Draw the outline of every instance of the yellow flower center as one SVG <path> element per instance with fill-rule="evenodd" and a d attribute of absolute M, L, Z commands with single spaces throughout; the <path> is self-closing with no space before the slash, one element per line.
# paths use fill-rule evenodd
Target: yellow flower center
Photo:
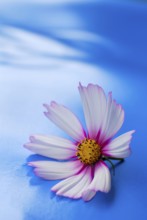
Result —
<path fill-rule="evenodd" d="M 95 140 L 89 139 L 85 139 L 80 143 L 78 145 L 77 152 L 77 156 L 81 162 L 87 165 L 91 165 L 96 163 L 99 159 L 101 155 L 101 152 L 100 147 L 96 142 Z"/>

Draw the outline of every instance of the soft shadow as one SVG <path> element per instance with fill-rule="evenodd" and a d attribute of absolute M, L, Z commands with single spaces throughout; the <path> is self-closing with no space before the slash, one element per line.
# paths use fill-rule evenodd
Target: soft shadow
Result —
<path fill-rule="evenodd" d="M 74 203 L 81 200 L 82 199 L 72 199 L 67 197 L 56 195 L 55 192 L 50 191 L 50 198 L 55 200 L 56 202 L 60 203 L 67 202 L 69 204 L 70 203 Z M 55 185 L 55 184 L 56 183 L 52 184 Z"/>
<path fill-rule="evenodd" d="M 33 171 L 34 169 L 34 168 L 27 165 L 28 162 L 37 161 L 41 161 L 39 160 L 43 161 L 47 161 L 49 159 L 45 157 L 40 155 L 34 154 L 35 155 L 30 155 L 26 160 L 26 164 L 24 165 L 27 171 L 27 176 L 31 177 L 30 181 L 30 185 L 47 185 L 49 188 L 49 181 L 46 180 L 36 176 Z"/>
<path fill-rule="evenodd" d="M 59 181 L 49 181 L 36 176 L 33 171 L 34 168 L 27 165 L 28 162 L 41 160 L 44 161 L 49 159 L 47 158 L 36 154 L 34 155 L 30 155 L 27 159 L 27 163 L 24 165 L 27 171 L 27 176 L 31 177 L 30 178 L 30 185 L 33 186 L 38 186 L 40 191 L 40 193 L 46 194 L 47 192 L 49 195 L 50 199 L 55 199 L 57 203 L 58 202 L 60 203 L 65 202 L 72 203 L 80 200 L 82 199 L 74 200 L 73 200 L 69 198 L 61 196 L 57 196 L 55 193 L 50 190 L 50 193 L 48 192 L 50 188 L 58 182 Z M 112 178 L 111 182 L 112 186 L 111 187 L 111 191 L 108 193 L 97 192 L 96 196 L 93 199 L 90 203 L 96 207 L 98 206 L 105 209 L 106 207 L 110 207 L 114 203 L 116 196 L 116 191 L 115 187 L 113 183 L 113 169 L 114 168 L 110 167 L 111 175 Z M 123 163 L 125 162 L 123 161 L 113 161 L 115 168 L 115 169 Z M 108 165 L 110 166 L 109 162 Z M 88 204 L 89 202 L 85 203 Z M 116 174 L 116 169 L 115 172 Z"/>
<path fill-rule="evenodd" d="M 109 193 L 97 192 L 96 196 L 95 197 L 92 202 L 94 206 L 98 207 L 96 206 L 98 206 L 102 208 L 104 208 L 112 206 L 115 200 L 116 194 L 116 190 L 113 184 L 112 183 L 111 190 Z"/>
<path fill-rule="evenodd" d="M 116 176 L 112 174 L 115 174 L 116 173 L 116 169 L 115 172 L 115 173 L 113 172 L 113 168 L 111 167 L 110 166 L 111 176 L 111 189 L 109 193 L 97 192 L 97 193 L 92 202 L 92 206 L 93 205 L 97 207 L 98 206 L 105 209 L 107 207 L 108 207 L 112 206 L 115 201 L 116 195 L 116 191 L 115 184 L 113 184 L 113 178 Z M 123 163 L 125 162 L 123 161 L 113 161 L 113 162 L 115 169 Z"/>

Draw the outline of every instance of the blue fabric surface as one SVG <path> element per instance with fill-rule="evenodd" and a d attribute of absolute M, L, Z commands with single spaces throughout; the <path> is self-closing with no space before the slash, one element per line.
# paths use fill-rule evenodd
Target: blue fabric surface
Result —
<path fill-rule="evenodd" d="M 0 2 L 0 123 L 0 171 L 1 177 L 0 198 L 0 219 L 5 220 L 54 220 L 97 219 L 130 220 L 147 219 L 146 209 L 147 203 L 147 162 L 146 158 L 147 152 L 146 142 L 147 142 L 146 128 L 147 120 L 147 101 L 146 97 L 147 89 L 147 6 L 144 2 L 130 1 L 46 1 L 20 1 L 7 1 Z M 41 156 L 35 155 L 23 148 L 23 144 L 27 142 L 30 135 L 35 133 L 44 134 L 53 134 L 66 137 L 66 135 L 45 118 L 43 114 L 44 109 L 42 104 L 54 100 L 67 106 L 81 118 L 83 124 L 85 124 L 80 99 L 77 88 L 79 81 L 86 86 L 89 82 L 101 85 L 107 91 L 113 91 L 113 96 L 125 108 L 125 122 L 119 133 L 125 132 L 132 129 L 136 130 L 132 143 L 132 155 L 122 164 L 116 167 L 116 174 L 112 179 L 112 188 L 109 194 L 98 193 L 91 202 L 85 203 L 81 200 L 72 200 L 55 196 L 49 189 L 58 181 L 46 181 L 35 176 L 31 168 L 26 165 L 27 161 L 45 159 Z"/>

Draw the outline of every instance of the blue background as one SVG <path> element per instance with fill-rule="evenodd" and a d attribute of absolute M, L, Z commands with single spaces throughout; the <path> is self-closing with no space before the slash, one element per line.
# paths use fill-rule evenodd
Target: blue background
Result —
<path fill-rule="evenodd" d="M 0 219 L 5 220 L 13 219 L 18 220 L 47 220 L 104 219 L 147 220 L 146 210 L 147 204 L 147 128 L 147 54 L 147 4 L 143 1 L 60 1 L 42 0 L 22 1 L 7 1 L 0 1 L 0 125 Z M 45 158 L 33 154 L 22 147 L 28 140 L 29 135 L 37 133 L 67 136 L 47 120 L 42 113 L 44 110 L 42 104 L 54 100 L 67 106 L 79 116 L 84 124 L 84 119 L 80 99 L 77 88 L 79 81 L 86 86 L 89 82 L 101 85 L 107 91 L 113 91 L 113 96 L 125 108 L 125 122 L 119 133 L 125 132 L 132 129 L 136 130 L 132 143 L 132 155 L 122 164 L 116 167 L 116 174 L 112 179 L 112 188 L 109 194 L 98 193 L 91 202 L 85 203 L 81 200 L 72 200 L 55 196 L 49 189 L 58 181 L 46 181 L 34 176 L 31 168 L 27 167 L 26 162 Z"/>

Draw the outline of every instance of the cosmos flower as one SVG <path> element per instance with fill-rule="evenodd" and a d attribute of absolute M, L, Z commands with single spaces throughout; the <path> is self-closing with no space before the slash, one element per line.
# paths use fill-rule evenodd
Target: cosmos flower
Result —
<path fill-rule="evenodd" d="M 36 175 L 48 180 L 64 179 L 52 187 L 52 190 L 58 195 L 76 199 L 82 198 L 86 201 L 91 200 L 95 195 L 97 191 L 108 193 L 111 187 L 111 177 L 109 169 L 105 161 L 113 159 L 120 159 L 128 157 L 130 154 L 130 148 L 129 146 L 134 130 L 130 131 L 112 139 L 122 125 L 124 120 L 124 111 L 121 105 L 117 104 L 115 100 L 112 99 L 112 94 L 110 93 L 106 96 L 103 89 L 97 85 L 89 84 L 85 87 L 79 84 L 79 90 L 82 102 L 85 118 L 87 129 L 87 131 L 83 128 L 78 118 L 68 109 L 62 105 L 53 102 L 49 105 L 45 104 L 46 111 L 45 113 L 46 117 L 69 135 L 73 141 L 63 138 L 54 136 L 34 135 L 30 137 L 30 142 L 24 145 L 28 149 L 38 154 L 54 159 L 55 160 L 29 162 L 29 165 L 35 168 L 34 171 Z"/>

